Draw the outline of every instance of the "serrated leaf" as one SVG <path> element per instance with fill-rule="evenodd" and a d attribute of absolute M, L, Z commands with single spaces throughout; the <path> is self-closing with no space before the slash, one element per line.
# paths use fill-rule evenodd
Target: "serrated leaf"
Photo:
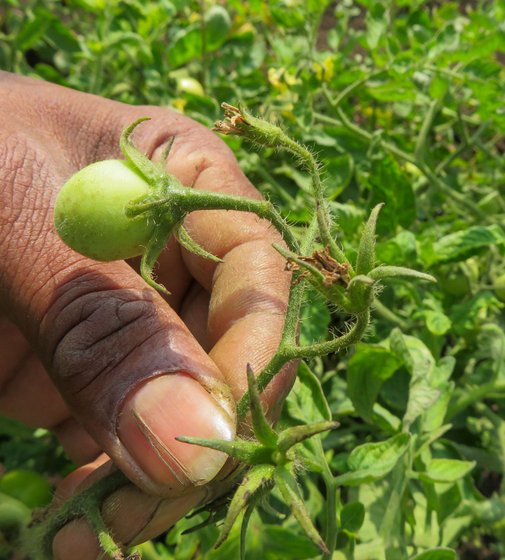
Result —
<path fill-rule="evenodd" d="M 367 26 L 367 32 L 366 37 L 368 45 L 371 49 L 375 49 L 378 45 L 380 40 L 387 28 L 389 19 L 388 14 L 387 5 L 383 2 L 374 2 L 367 12 L 366 20 Z"/>
<path fill-rule="evenodd" d="M 304 536 L 296 533 L 292 529 L 274 525 L 265 525 L 262 529 L 262 540 L 265 550 L 268 550 L 270 560 L 274 558 L 279 558 L 295 560 L 307 560 L 317 557 L 320 552 L 316 546 Z"/>
<path fill-rule="evenodd" d="M 331 319 L 331 315 L 326 301 L 313 287 L 308 287 L 304 298 L 305 300 L 300 313 L 300 344 L 309 344 L 326 340 L 328 337 L 328 329 Z"/>
<path fill-rule="evenodd" d="M 437 240 L 433 246 L 433 254 L 431 257 L 431 262 L 426 263 L 429 265 L 436 263 L 446 263 L 464 260 L 483 251 L 494 245 L 503 245 L 505 242 L 505 233 L 500 226 L 495 224 L 488 226 L 472 226 L 467 228 L 445 236 Z"/>

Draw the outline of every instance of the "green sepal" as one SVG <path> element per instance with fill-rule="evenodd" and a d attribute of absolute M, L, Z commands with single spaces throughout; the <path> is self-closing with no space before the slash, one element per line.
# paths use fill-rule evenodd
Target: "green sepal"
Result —
<path fill-rule="evenodd" d="M 153 270 L 159 256 L 164 249 L 171 234 L 174 226 L 171 222 L 167 222 L 157 226 L 142 256 L 140 267 L 140 272 L 142 277 L 146 283 L 155 289 L 166 295 L 170 295 L 170 293 L 163 285 L 156 282 L 153 277 Z"/>
<path fill-rule="evenodd" d="M 348 307 L 346 307 L 346 311 L 353 313 L 361 313 L 372 305 L 374 297 L 374 289 L 375 281 L 367 276 L 362 274 L 356 275 L 358 276 L 353 277 L 349 284 L 347 289 L 348 303 Z"/>
<path fill-rule="evenodd" d="M 277 443 L 278 437 L 276 433 L 270 425 L 263 411 L 260 399 L 260 395 L 257 386 L 255 376 L 250 364 L 247 364 L 247 376 L 253 429 L 258 441 L 267 447 L 275 449 Z"/>
<path fill-rule="evenodd" d="M 338 427 L 339 423 L 335 421 L 326 421 L 322 422 L 291 427 L 284 430 L 279 434 L 277 447 L 279 451 L 284 453 L 293 446 L 315 435 Z"/>
<path fill-rule="evenodd" d="M 176 237 L 181 246 L 182 246 L 187 250 L 192 253 L 203 258 L 208 259 L 214 262 L 218 263 L 222 263 L 224 261 L 218 257 L 207 251 L 192 238 L 184 227 L 181 225 L 176 229 L 175 234 Z"/>
<path fill-rule="evenodd" d="M 163 150 L 160 160 L 160 164 L 159 164 L 163 172 L 166 173 L 167 160 L 173 146 L 175 140 L 175 136 L 173 136 L 169 138 L 165 147 Z"/>
<path fill-rule="evenodd" d="M 165 177 L 165 172 L 163 171 L 148 158 L 137 149 L 131 140 L 131 136 L 136 127 L 141 123 L 150 119 L 150 117 L 143 117 L 138 119 L 123 130 L 120 139 L 120 147 L 126 159 L 132 163 L 136 169 L 152 187 L 158 184 Z"/>
<path fill-rule="evenodd" d="M 257 442 L 244 440 L 238 438 L 232 441 L 202 438 L 187 436 L 180 436 L 175 439 L 182 442 L 209 448 L 222 452 L 247 464 L 256 465 L 264 463 L 273 465 L 272 450 Z"/>
<path fill-rule="evenodd" d="M 235 492 L 228 509 L 226 517 L 222 527 L 220 535 L 215 545 L 217 549 L 227 538 L 232 528 L 235 521 L 242 510 L 247 507 L 251 499 L 257 492 L 262 490 L 266 492 L 273 486 L 273 476 L 275 468 L 270 465 L 257 465 L 249 471 Z"/>
<path fill-rule="evenodd" d="M 275 481 L 283 498 L 292 509 L 292 512 L 307 536 L 324 554 L 330 554 L 324 541 L 311 520 L 310 515 L 305 506 L 303 498 L 299 487 L 293 474 L 285 466 L 278 466 L 275 471 Z"/>
<path fill-rule="evenodd" d="M 374 267 L 375 261 L 375 234 L 378 215 L 384 204 L 382 203 L 373 208 L 363 231 L 360 241 L 356 264 L 356 274 L 366 274 Z"/>
<path fill-rule="evenodd" d="M 436 278 L 431 275 L 408 268 L 404 267 L 384 265 L 375 268 L 368 273 L 368 277 L 374 280 L 381 280 L 385 278 L 397 277 L 412 278 L 433 282 L 437 282 Z"/>
<path fill-rule="evenodd" d="M 251 496 L 248 503 L 242 520 L 240 534 L 240 560 L 246 560 L 246 544 L 247 530 L 249 523 L 251 517 L 256 507 L 263 496 L 269 489 L 269 488 L 261 489 L 261 488 Z"/>

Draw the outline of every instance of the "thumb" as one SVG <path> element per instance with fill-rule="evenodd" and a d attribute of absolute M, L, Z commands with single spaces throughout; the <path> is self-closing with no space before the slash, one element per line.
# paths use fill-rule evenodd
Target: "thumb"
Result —
<path fill-rule="evenodd" d="M 37 344 L 57 386 L 77 418 L 132 480 L 152 492 L 167 494 L 207 482 L 216 476 L 227 456 L 210 450 L 177 442 L 175 438 L 182 434 L 231 440 L 234 435 L 234 421 L 233 402 L 217 368 L 203 351 L 176 314 L 156 293 L 142 285 L 139 277 L 124 264 L 104 265 L 90 264 L 83 260 L 62 278 L 58 277 L 51 299 L 40 322 Z"/>
<path fill-rule="evenodd" d="M 202 484 L 213 478 L 227 458 L 218 452 L 177 442 L 174 437 L 185 435 L 230 439 L 234 437 L 235 424 L 233 400 L 219 370 L 197 343 L 174 311 L 123 262 L 97 263 L 78 255 L 66 247 L 53 232 L 52 206 L 57 190 L 74 171 L 69 155 L 54 150 L 54 139 L 35 123 L 26 123 L 26 114 L 17 121 L 12 110 L 0 135 L 0 305 L 32 343 L 73 414 L 131 480 L 148 492 L 168 495 L 194 484 Z"/>

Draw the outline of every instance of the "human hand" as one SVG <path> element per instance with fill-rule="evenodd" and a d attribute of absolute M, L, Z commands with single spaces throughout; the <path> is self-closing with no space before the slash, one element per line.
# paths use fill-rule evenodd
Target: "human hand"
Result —
<path fill-rule="evenodd" d="M 271 246 L 279 237 L 270 224 L 248 213 L 217 211 L 194 212 L 184 225 L 202 247 L 225 260 L 219 265 L 183 251 L 172 238 L 159 260 L 158 279 L 172 293 L 168 299 L 156 294 L 125 262 L 99 263 L 76 254 L 61 242 L 52 226 L 52 208 L 57 191 L 75 171 L 94 161 L 120 157 L 118 139 L 123 128 L 141 116 L 153 117 L 135 133 L 135 145 L 154 160 L 159 159 L 168 138 L 176 136 L 167 167 L 185 185 L 256 198 L 260 196 L 243 175 L 227 146 L 208 130 L 180 114 L 156 107 L 134 107 L 0 72 L 0 113 L 3 124 L 0 133 L 1 220 L 0 225 L 0 347 L 3 359 L 0 368 L 0 413 L 28 424 L 52 429 L 79 468 L 61 483 L 55 499 L 60 500 L 112 470 L 109 458 L 138 486 L 123 487 L 107 499 L 102 510 L 117 539 L 128 545 L 158 534 L 212 494 L 211 482 L 223 467 L 226 457 L 215 451 L 174 441 L 179 434 L 232 439 L 235 432 L 234 401 L 246 391 L 246 363 L 258 371 L 275 351 L 282 328 L 290 280 L 282 259 Z M 99 552 L 95 537 L 83 522 L 73 522 L 58 533 L 53 546 L 55 559 L 95 560 Z M 275 378 L 262 397 L 271 417 L 275 417 L 292 380 L 292 366 Z"/>

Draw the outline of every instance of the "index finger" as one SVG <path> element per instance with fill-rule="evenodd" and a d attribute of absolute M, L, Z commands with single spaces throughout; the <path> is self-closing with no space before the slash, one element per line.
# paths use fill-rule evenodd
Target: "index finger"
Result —
<path fill-rule="evenodd" d="M 194 212 L 187 217 L 185 225 L 193 238 L 208 251 L 224 260 L 218 265 L 188 252 L 183 252 L 183 259 L 192 275 L 210 294 L 207 328 L 207 335 L 212 347 L 210 354 L 226 378 L 237 401 L 247 389 L 246 367 L 249 363 L 256 373 L 267 363 L 276 351 L 282 331 L 289 293 L 291 274 L 285 270 L 285 261 L 271 245 L 275 242 L 281 242 L 281 236 L 268 221 L 258 218 L 255 214 L 235 211 L 208 210 Z M 168 161 L 168 169 L 186 184 L 192 184 L 194 188 L 216 191 L 257 199 L 262 196 L 244 175 L 229 148 L 216 137 L 208 138 L 209 132 L 196 127 L 176 141 Z M 292 365 L 280 373 L 266 390 L 263 399 L 268 410 L 279 404 L 292 383 L 293 371 Z M 271 415 L 276 416 L 276 410 L 270 410 Z"/>

